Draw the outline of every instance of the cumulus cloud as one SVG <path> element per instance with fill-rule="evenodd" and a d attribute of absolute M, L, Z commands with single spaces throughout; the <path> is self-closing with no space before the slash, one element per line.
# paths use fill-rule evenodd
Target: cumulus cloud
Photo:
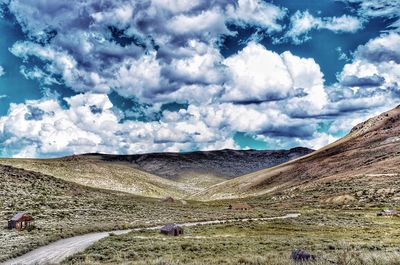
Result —
<path fill-rule="evenodd" d="M 0 77 L 4 75 L 5 75 L 5 71 L 3 67 L 1 65 L 0 68 Z"/>
<path fill-rule="evenodd" d="M 313 30 L 319 30 L 324 29 L 332 31 L 336 33 L 347 32 L 355 32 L 359 30 L 363 27 L 363 21 L 359 18 L 352 16 L 347 15 L 343 15 L 339 17 L 316 17 L 311 14 L 307 9 L 305 12 L 297 11 L 290 19 L 290 28 L 285 34 L 283 38 L 286 39 L 291 39 L 294 44 L 299 44 L 310 39 L 309 32 Z"/>
<path fill-rule="evenodd" d="M 400 35 L 396 33 L 391 33 L 389 34 L 385 34 L 380 37 L 371 40 L 364 45 L 359 46 L 354 54 L 354 58 L 353 62 L 345 65 L 343 71 L 340 73 L 339 78 L 346 86 L 350 82 L 352 86 L 357 86 L 361 87 L 366 83 L 370 86 L 374 86 L 383 89 L 387 89 L 391 87 L 398 86 L 400 83 L 400 77 L 399 73 L 400 67 Z"/>
<path fill-rule="evenodd" d="M 324 88 L 324 77 L 319 66 L 313 58 L 302 58 L 288 51 L 277 53 L 251 40 L 243 49 L 226 58 L 221 54 L 219 45 L 224 36 L 236 34 L 229 29 L 232 24 L 242 28 L 251 27 L 268 33 L 281 32 L 284 28 L 281 22 L 288 12 L 284 9 L 261 0 L 214 1 L 160 0 L 130 1 L 126 0 L 82 1 L 11 0 L 7 5 L 27 36 L 26 40 L 16 42 L 9 50 L 24 61 L 19 71 L 27 78 L 39 80 L 43 86 L 64 85 L 80 94 L 60 99 L 50 92 L 45 98 L 11 105 L 8 115 L 0 118 L 0 148 L 2 156 L 52 156 L 86 152 L 135 153 L 158 151 L 202 150 L 237 147 L 233 139 L 236 132 L 245 132 L 263 139 L 278 148 L 286 148 L 301 145 L 317 148 L 336 139 L 335 133 L 344 129 L 357 118 L 349 114 L 356 112 L 365 118 L 373 113 L 365 109 L 381 110 L 389 96 L 399 95 L 399 36 L 393 33 L 373 40 L 355 50 L 353 61 L 348 63 L 338 76 L 339 82 L 328 88 Z M 292 15 L 290 28 L 285 37 L 299 43 L 307 39 L 309 31 L 325 29 L 335 32 L 355 32 L 361 28 L 364 21 L 348 15 L 321 18 L 312 16 L 307 10 Z M 108 98 L 117 93 L 123 99 L 135 101 L 142 109 L 119 110 Z M 318 131 L 320 122 L 336 117 L 329 132 Z M 173 102 L 186 106 L 175 111 L 163 109 L 162 105 Z M 138 118 L 140 110 L 146 118 Z"/>
<path fill-rule="evenodd" d="M 399 91 L 400 77 L 399 73 L 400 67 L 400 55 L 399 50 L 400 35 L 396 33 L 388 33 L 369 41 L 364 45 L 360 45 L 354 53 L 353 61 L 345 65 L 342 71 L 338 76 L 339 83 L 330 89 L 330 97 L 336 109 L 342 112 L 346 112 L 360 110 L 371 110 L 382 109 L 389 104 L 395 107 L 400 95 Z"/>
<path fill-rule="evenodd" d="M 94 152 L 117 153 L 139 153 L 157 151 L 206 150 L 217 148 L 237 148 L 232 136 L 238 131 L 246 132 L 273 137 L 283 137 L 292 138 L 293 142 L 305 140 L 311 141 L 315 135 L 314 133 L 317 126 L 317 120 L 312 121 L 303 119 L 293 118 L 281 111 L 281 106 L 275 106 L 269 102 L 247 106 L 230 103 L 200 105 L 189 105 L 187 109 L 182 109 L 176 112 L 164 111 L 160 120 L 147 122 L 127 120 L 123 120 L 110 101 L 107 95 L 87 93 L 63 99 L 68 103 L 68 107 L 62 107 L 56 99 L 52 98 L 26 101 L 22 104 L 12 104 L 8 116 L 0 117 L 0 139 L 2 155 L 31 157 L 42 156 L 56 156 L 77 153 Z"/>
<path fill-rule="evenodd" d="M 269 31 L 281 31 L 283 27 L 276 22 L 284 18 L 286 14 L 286 10 L 278 7 L 272 4 L 259 0 L 238 0 L 237 6 L 229 5 L 227 8 L 227 14 L 229 19 L 234 23 L 240 26 L 244 26 L 250 24 L 265 29 Z"/>
<path fill-rule="evenodd" d="M 385 0 L 341 0 L 344 2 L 357 5 L 357 9 L 356 11 L 359 15 L 368 19 L 380 17 L 381 18 L 390 18 L 396 20 L 388 27 L 387 31 L 391 31 L 398 32 L 400 31 L 400 12 L 399 14 L 400 3 L 399 1 Z"/>
<path fill-rule="evenodd" d="M 172 93 L 181 87 L 189 86 L 197 83 L 209 85 L 223 82 L 225 78 L 221 63 L 222 58 L 216 46 L 221 36 L 235 34 L 227 29 L 227 24 L 248 25 L 259 27 L 269 31 L 280 31 L 282 27 L 279 22 L 285 15 L 286 10 L 260 0 L 248 0 L 208 2 L 200 1 L 168 1 L 148 0 L 137 2 L 124 0 L 112 1 L 72 1 L 66 2 L 42 0 L 33 2 L 24 0 L 11 0 L 8 5 L 9 10 L 13 13 L 30 40 L 18 42 L 11 48 L 11 52 L 29 62 L 37 58 L 43 61 L 45 65 L 41 72 L 36 69 L 28 69 L 28 63 L 23 72 L 28 78 L 37 78 L 45 84 L 53 82 L 55 76 L 61 76 L 64 84 L 78 92 L 108 93 L 114 91 L 125 97 L 136 97 L 148 102 L 154 99 L 168 100 L 166 94 Z"/>
<path fill-rule="evenodd" d="M 155 151 L 175 151 L 196 149 L 207 150 L 215 147 L 226 148 L 234 148 L 235 146 L 229 131 L 210 125 L 203 120 L 198 108 L 193 108 L 176 113 L 167 111 L 164 118 L 159 121 L 150 122 L 130 121 L 121 122 L 119 115 L 115 111 L 107 95 L 87 93 L 63 99 L 68 103 L 68 108 L 63 108 L 56 99 L 30 100 L 23 104 L 12 104 L 8 116 L 0 117 L 0 134 L 2 155 L 25 156 L 29 157 L 63 155 L 74 153 L 96 152 L 117 153 L 133 153 Z"/>
<path fill-rule="evenodd" d="M 308 113 L 321 110 L 327 102 L 327 98 L 323 86 L 324 80 L 319 66 L 313 59 L 301 58 L 294 55 L 288 51 L 280 54 L 267 50 L 263 45 L 252 42 L 236 55 L 227 58 L 223 63 L 228 67 L 229 79 L 225 86 L 225 92 L 222 96 L 222 100 L 226 102 L 246 103 L 283 100 L 287 99 L 286 103 L 293 112 L 304 111 Z"/>

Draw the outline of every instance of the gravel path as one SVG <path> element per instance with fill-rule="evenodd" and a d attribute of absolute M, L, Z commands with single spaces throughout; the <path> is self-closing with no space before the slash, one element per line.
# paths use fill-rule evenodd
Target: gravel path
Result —
<path fill-rule="evenodd" d="M 119 235 L 128 233 L 132 231 L 151 230 L 156 230 L 161 228 L 161 226 L 153 226 L 155 227 L 141 228 L 104 232 L 92 233 L 59 240 L 29 252 L 21 256 L 1 264 L 4 265 L 34 265 L 53 264 L 57 264 L 68 257 L 84 250 L 97 241 L 106 237 L 111 233 Z M 178 225 L 185 226 L 208 225 L 223 223 L 257 221 L 265 221 L 277 219 L 297 218 L 301 214 L 290 214 L 278 217 L 258 218 L 237 219 L 208 221 L 184 223 Z"/>

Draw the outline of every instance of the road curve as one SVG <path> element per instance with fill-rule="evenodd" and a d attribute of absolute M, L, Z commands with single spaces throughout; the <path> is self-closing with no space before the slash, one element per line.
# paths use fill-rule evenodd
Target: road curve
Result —
<path fill-rule="evenodd" d="M 124 230 L 105 232 L 92 233 L 59 240 L 42 247 L 40 247 L 21 256 L 1 264 L 4 265 L 34 265 L 53 264 L 57 264 L 68 257 L 84 250 L 97 241 L 106 237 L 111 233 L 119 235 L 128 233 L 132 231 L 153 230 L 160 229 L 162 226 L 153 226 L 153 227 Z M 296 218 L 300 216 L 300 214 L 288 214 L 284 216 L 275 217 L 259 218 L 233 219 L 195 222 L 181 223 L 178 225 L 185 226 L 210 225 L 215 224 L 235 222 L 262 221 L 281 219 Z"/>

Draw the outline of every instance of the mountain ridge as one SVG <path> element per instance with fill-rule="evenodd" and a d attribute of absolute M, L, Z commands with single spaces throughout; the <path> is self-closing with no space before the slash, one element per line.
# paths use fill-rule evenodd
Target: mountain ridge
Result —
<path fill-rule="evenodd" d="M 303 147 L 296 147 L 286 150 L 241 150 L 227 149 L 207 151 L 182 152 L 180 153 L 176 152 L 154 153 L 127 155 L 93 154 L 83 154 L 82 157 L 93 157 L 108 162 L 118 162 L 126 164 L 138 169 L 167 179 L 176 180 L 186 174 L 201 174 L 199 175 L 210 174 L 222 178 L 230 179 L 252 172 L 277 165 L 310 153 L 315 150 Z"/>

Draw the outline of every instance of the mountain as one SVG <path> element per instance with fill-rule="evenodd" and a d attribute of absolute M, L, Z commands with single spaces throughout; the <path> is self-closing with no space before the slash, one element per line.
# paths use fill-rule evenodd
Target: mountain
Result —
<path fill-rule="evenodd" d="M 192 175 L 213 175 L 222 178 L 230 179 L 252 172 L 271 167 L 308 154 L 314 150 L 301 147 L 297 147 L 289 150 L 234 150 L 228 149 L 212 151 L 203 151 L 179 153 L 156 153 L 132 155 L 114 155 L 92 154 L 86 156 L 98 156 L 102 161 L 127 163 L 132 167 L 172 180 L 177 180 L 189 174 Z"/>
<path fill-rule="evenodd" d="M 161 153 L 134 155 L 122 155 L 90 154 L 52 159 L 0 159 L 0 164 L 8 165 L 49 175 L 68 181 L 95 188 L 115 190 L 143 196 L 160 198 L 170 196 L 178 198 L 183 198 L 199 192 L 217 183 L 248 173 L 276 165 L 309 153 L 313 150 L 298 147 L 288 150 L 264 151 L 246 150 L 242 151 L 232 150 L 225 150 L 201 152 L 175 153 Z"/>
<path fill-rule="evenodd" d="M 315 190 L 327 189 L 332 194 L 322 194 L 327 200 L 336 198 L 331 196 L 349 195 L 352 199 L 361 194 L 377 192 L 390 193 L 400 197 L 400 191 L 393 184 L 398 182 L 400 171 L 400 106 L 381 114 L 355 126 L 348 135 L 329 145 L 308 155 L 274 167 L 255 172 L 217 184 L 195 195 L 199 198 L 219 199 L 261 195 L 268 194 L 277 194 L 285 191 L 304 190 L 311 189 Z"/>

